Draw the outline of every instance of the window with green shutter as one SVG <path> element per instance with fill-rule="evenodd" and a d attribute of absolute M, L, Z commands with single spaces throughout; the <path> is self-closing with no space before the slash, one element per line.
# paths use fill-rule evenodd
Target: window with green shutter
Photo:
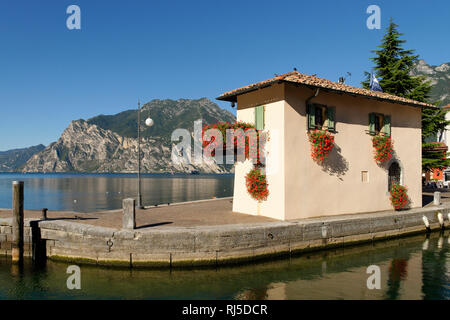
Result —
<path fill-rule="evenodd" d="M 335 107 L 329 107 L 324 105 L 316 104 L 308 104 L 307 107 L 307 119 L 308 129 L 313 129 L 326 130 L 331 132 L 335 132 Z"/>
<path fill-rule="evenodd" d="M 376 134 L 375 129 L 375 115 L 374 113 L 370 113 L 369 116 L 369 132 L 371 135 L 375 135 Z"/>
<path fill-rule="evenodd" d="M 335 108 L 333 107 L 327 107 L 327 127 L 328 131 L 333 132 L 335 132 Z"/>
<path fill-rule="evenodd" d="M 259 106 L 255 108 L 255 129 L 258 130 L 264 130 L 264 106 Z"/>
<path fill-rule="evenodd" d="M 389 115 L 387 115 L 376 113 L 370 113 L 369 116 L 369 134 L 374 135 L 378 135 L 382 134 L 383 135 L 390 136 L 391 134 L 391 119 Z"/>
<path fill-rule="evenodd" d="M 383 132 L 385 135 L 390 136 L 391 136 L 391 119 L 389 115 L 384 115 Z"/>
<path fill-rule="evenodd" d="M 313 104 L 309 104 L 308 106 L 307 104 L 307 113 L 308 129 L 314 129 L 316 128 L 315 119 L 315 107 Z"/>

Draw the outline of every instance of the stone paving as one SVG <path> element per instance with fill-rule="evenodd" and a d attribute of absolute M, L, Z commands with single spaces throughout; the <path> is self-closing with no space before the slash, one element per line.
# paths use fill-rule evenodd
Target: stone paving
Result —
<path fill-rule="evenodd" d="M 190 202 L 177 204 L 154 206 L 136 210 L 136 229 L 156 228 L 179 227 L 211 226 L 235 224 L 245 224 L 263 222 L 273 222 L 277 220 L 265 217 L 242 214 L 232 212 L 232 197 L 228 198 Z M 81 213 L 70 211 L 48 211 L 47 216 L 49 220 L 63 220 L 98 226 L 120 229 L 122 226 L 122 220 L 123 214 L 122 209 L 113 210 L 88 213 Z M 444 203 L 450 203 L 450 189 L 423 188 L 423 207 L 433 207 L 433 194 L 436 190 L 441 192 L 441 201 Z M 25 218 L 39 218 L 41 215 L 41 210 L 25 210 Z M 11 217 L 11 210 L 0 209 L 0 218 L 7 218 Z"/>
<path fill-rule="evenodd" d="M 180 204 L 162 205 L 155 207 L 148 207 L 142 210 L 136 210 L 136 225 L 137 229 L 151 228 L 174 227 L 211 226 L 219 225 L 252 223 L 278 221 L 269 218 L 236 213 L 232 213 L 232 198 L 226 198 L 204 201 L 197 201 Z M 66 211 L 48 211 L 47 215 L 48 219 L 73 221 L 86 224 L 120 229 L 122 226 L 122 220 L 123 214 L 122 209 L 90 213 L 81 213 Z M 39 218 L 41 215 L 41 211 L 31 210 L 25 210 L 25 218 Z M 0 210 L 0 218 L 7 218 L 11 217 L 11 210 Z"/>

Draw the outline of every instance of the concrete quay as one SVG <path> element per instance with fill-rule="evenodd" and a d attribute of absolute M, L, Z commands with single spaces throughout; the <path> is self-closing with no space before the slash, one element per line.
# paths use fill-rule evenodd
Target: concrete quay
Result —
<path fill-rule="evenodd" d="M 50 259 L 101 265 L 131 267 L 176 267 L 215 266 L 233 263 L 243 263 L 278 256 L 287 256 L 304 252 L 333 248 L 427 232 L 422 217 L 426 216 L 430 224 L 430 230 L 441 229 L 437 213 L 443 213 L 446 229 L 450 226 L 449 217 L 450 203 L 417 209 L 345 215 L 288 221 L 279 221 L 262 217 L 245 215 L 231 212 L 231 198 L 187 203 L 167 206 L 149 207 L 144 210 L 136 210 L 137 223 L 136 230 L 121 229 L 122 217 L 122 210 L 98 213 L 80 214 L 48 211 L 48 220 L 39 220 L 39 212 L 27 211 L 25 215 L 25 255 L 31 256 L 36 242 L 43 243 L 45 248 L 45 256 Z M 7 217 L 8 212 L 0 211 L 0 254 L 10 254 L 11 222 L 12 218 Z"/>

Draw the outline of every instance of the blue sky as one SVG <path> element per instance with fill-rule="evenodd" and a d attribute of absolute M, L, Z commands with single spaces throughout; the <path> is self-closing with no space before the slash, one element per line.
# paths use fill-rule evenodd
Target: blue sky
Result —
<path fill-rule="evenodd" d="M 301 72 L 335 80 L 349 72 L 353 75 L 347 82 L 359 87 L 365 70 L 370 70 L 372 52 L 380 42 L 390 17 L 398 24 L 407 41 L 406 48 L 411 48 L 430 64 L 435 65 L 450 61 L 450 44 L 448 40 L 450 15 L 450 4 L 449 0 L 419 1 L 283 1 L 242 0 L 214 1 L 172 1 L 28 0 L 1 0 L 0 5 L 0 150 L 49 143 L 56 140 L 71 120 L 90 117 L 100 114 L 112 114 L 135 107 L 137 100 L 192 98 L 208 97 L 212 100 L 224 91 L 271 77 L 276 73 L 290 72 L 295 66 Z M 68 30 L 66 26 L 66 7 L 76 3 L 81 9 L 81 30 Z M 376 3 L 381 9 L 381 30 L 369 30 L 366 26 L 366 7 Z M 228 103 L 218 103 L 223 107 L 231 110 Z"/>

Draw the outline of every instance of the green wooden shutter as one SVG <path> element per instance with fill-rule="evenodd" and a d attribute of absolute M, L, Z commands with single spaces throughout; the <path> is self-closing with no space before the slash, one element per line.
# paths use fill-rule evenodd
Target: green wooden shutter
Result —
<path fill-rule="evenodd" d="M 385 135 L 390 136 L 391 136 L 391 117 L 388 115 L 384 115 L 383 132 Z"/>
<path fill-rule="evenodd" d="M 328 131 L 335 132 L 335 107 L 327 107 L 327 125 Z"/>
<path fill-rule="evenodd" d="M 371 135 L 375 135 L 375 114 L 373 113 L 369 113 L 369 132 Z"/>
<path fill-rule="evenodd" d="M 255 108 L 255 126 L 256 130 L 264 130 L 264 106 L 259 106 Z"/>
<path fill-rule="evenodd" d="M 308 106 L 307 104 L 307 113 L 308 129 L 314 129 L 316 128 L 315 123 L 315 107 L 313 104 L 309 104 Z"/>

